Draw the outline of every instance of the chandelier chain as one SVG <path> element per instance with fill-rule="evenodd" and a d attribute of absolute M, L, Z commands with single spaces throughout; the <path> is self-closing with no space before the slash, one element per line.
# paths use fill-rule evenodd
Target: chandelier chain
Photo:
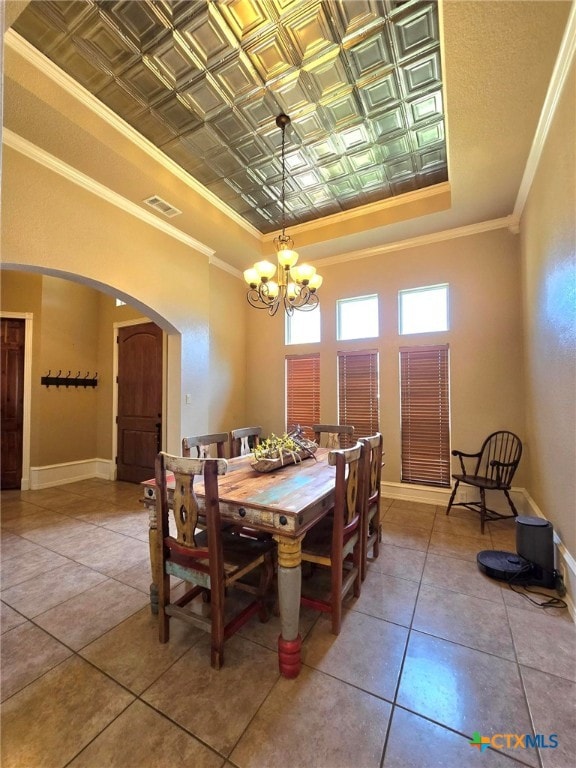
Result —
<path fill-rule="evenodd" d="M 286 178 L 285 155 L 285 136 L 286 124 L 282 123 L 281 127 L 282 133 L 281 153 L 282 173 L 281 197 L 282 201 L 282 238 L 285 239 L 285 222 L 286 218 L 285 211 L 285 196 Z"/>

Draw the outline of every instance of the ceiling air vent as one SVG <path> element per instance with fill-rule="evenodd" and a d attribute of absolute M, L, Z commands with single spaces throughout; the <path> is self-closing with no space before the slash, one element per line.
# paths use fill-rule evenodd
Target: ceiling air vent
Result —
<path fill-rule="evenodd" d="M 173 217 L 182 213 L 182 211 L 174 207 L 158 196 L 155 195 L 143 201 L 148 205 L 169 218 Z"/>

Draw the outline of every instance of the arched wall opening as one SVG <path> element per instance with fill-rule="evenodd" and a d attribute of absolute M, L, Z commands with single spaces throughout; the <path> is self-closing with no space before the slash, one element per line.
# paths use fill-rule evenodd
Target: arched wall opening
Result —
<path fill-rule="evenodd" d="M 180 442 L 180 412 L 170 391 L 179 393 L 181 333 L 153 307 L 111 285 L 62 270 L 24 265 L 2 264 L 2 317 L 21 318 L 26 327 L 25 349 L 22 489 L 43 487 L 93 474 L 113 480 L 116 449 L 116 431 L 114 427 L 117 406 L 115 369 L 117 350 L 115 339 L 119 326 L 152 321 L 164 331 L 163 380 L 163 447 L 173 451 Z M 48 393 L 40 385 L 40 376 L 48 374 L 49 360 L 54 360 L 57 366 L 72 360 L 80 367 L 100 370 L 98 386 L 89 393 L 86 388 L 72 387 Z M 59 448 L 50 450 L 50 441 L 66 434 L 70 435 Z M 126 306 L 116 307 L 116 298 L 126 302 Z M 65 424 L 67 417 L 72 422 L 67 433 Z M 45 409 L 56 411 L 51 415 L 45 415 Z M 94 444 L 88 449 L 91 434 Z M 58 310 L 54 304 L 63 304 Z"/>

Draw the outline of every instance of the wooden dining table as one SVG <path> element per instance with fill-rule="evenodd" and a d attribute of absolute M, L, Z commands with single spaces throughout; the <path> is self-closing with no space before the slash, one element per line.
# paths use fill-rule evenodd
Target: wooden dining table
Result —
<path fill-rule="evenodd" d="M 252 454 L 228 460 L 228 472 L 219 478 L 219 495 L 222 520 L 272 534 L 277 543 L 278 559 L 278 590 L 281 630 L 278 642 L 279 668 L 283 677 L 294 678 L 299 674 L 301 665 L 301 638 L 299 632 L 301 585 L 301 547 L 304 536 L 330 509 L 334 504 L 335 467 L 328 464 L 328 450 L 319 448 L 314 456 L 265 474 L 255 471 L 252 466 L 253 458 Z M 155 480 L 144 481 L 144 503 L 149 513 L 149 533 L 152 581 L 150 590 L 152 611 L 157 612 L 157 586 L 156 539 L 157 533 Z M 203 483 L 199 480 L 195 486 L 200 507 L 203 502 Z"/>

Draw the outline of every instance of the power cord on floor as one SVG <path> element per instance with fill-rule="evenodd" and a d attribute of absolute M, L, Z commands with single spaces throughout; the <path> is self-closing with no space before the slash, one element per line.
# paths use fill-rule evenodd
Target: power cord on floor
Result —
<path fill-rule="evenodd" d="M 528 564 L 515 574 L 508 582 L 510 589 L 524 598 L 536 606 L 544 609 L 549 608 L 567 608 L 567 603 L 558 597 L 551 597 L 545 593 L 529 588 L 529 585 L 514 584 L 515 581 L 522 581 L 522 576 L 532 571 L 532 564 Z M 557 592 L 562 596 L 566 594 L 565 586 L 561 574 L 554 569 L 553 574 Z M 529 594 L 538 595 L 549 599 L 541 602 L 530 598 Z"/>

